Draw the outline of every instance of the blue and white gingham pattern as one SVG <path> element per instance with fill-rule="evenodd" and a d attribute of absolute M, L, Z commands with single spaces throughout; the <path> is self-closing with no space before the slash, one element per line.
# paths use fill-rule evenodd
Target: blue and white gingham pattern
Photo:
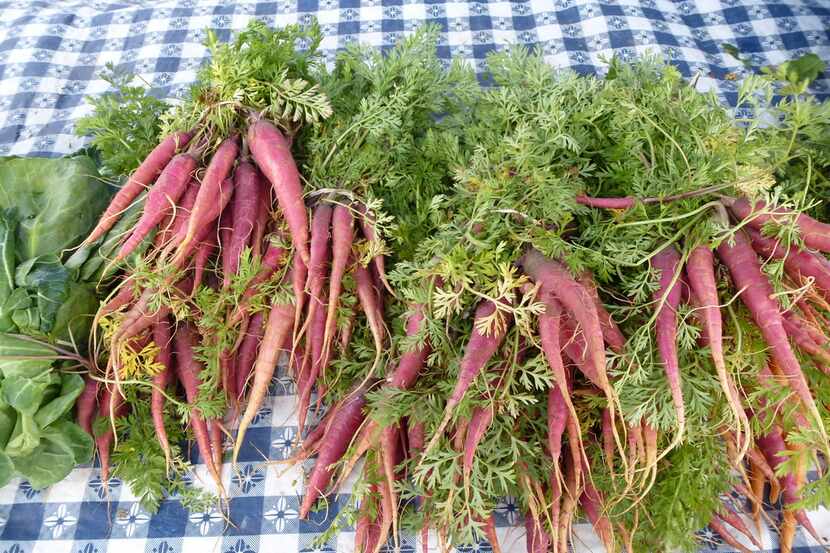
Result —
<path fill-rule="evenodd" d="M 466 59 L 481 71 L 485 53 L 513 42 L 539 46 L 552 64 L 588 73 L 602 71 L 602 61 L 613 54 L 628 60 L 648 50 L 661 52 L 687 76 L 699 75 L 699 87 L 715 88 L 727 103 L 735 97 L 736 81 L 748 70 L 721 50 L 722 43 L 735 44 L 754 67 L 777 64 L 811 51 L 830 61 L 830 2 L 822 0 L 784 2 L 631 0 L 621 1 L 528 0 L 485 2 L 402 0 L 283 0 L 254 2 L 125 0 L 121 2 L 61 2 L 39 1 L 0 2 L 0 155 L 59 155 L 74 151 L 85 143 L 73 135 L 73 122 L 89 111 L 83 97 L 106 92 L 107 84 L 98 77 L 108 61 L 140 75 L 161 97 L 178 96 L 186 90 L 207 52 L 201 42 L 210 27 L 224 40 L 254 17 L 276 26 L 318 18 L 325 35 L 322 47 L 330 61 L 337 49 L 352 41 L 387 46 L 426 21 L 442 26 L 440 56 Z M 348 496 L 332 497 L 327 513 L 314 514 L 309 521 L 298 521 L 297 511 L 302 492 L 302 472 L 264 461 L 285 459 L 296 433 L 293 388 L 287 377 L 276 377 L 270 399 L 246 437 L 238 475 L 226 463 L 223 474 L 230 497 L 228 522 L 221 512 L 187 513 L 175 497 L 165 502 L 155 516 L 143 511 L 128 487 L 113 480 L 106 495 L 96 467 L 77 468 L 65 481 L 39 493 L 20 480 L 0 489 L 0 553 L 181 553 L 214 551 L 222 553 L 352 551 L 353 534 L 347 531 L 317 549 L 313 543 Z M 495 512 L 505 551 L 524 551 L 524 533 L 515 501 L 507 497 Z M 575 532 L 579 550 L 603 550 L 587 525 L 581 523 Z M 815 527 L 830 534 L 830 512 L 823 510 L 811 514 Z M 728 551 L 714 534 L 703 531 L 704 551 Z M 820 552 L 814 541 L 799 533 L 795 541 L 799 552 Z M 813 88 L 820 96 L 830 93 L 827 74 Z M 766 528 L 763 539 L 769 551 L 775 550 L 775 534 Z M 401 551 L 415 552 L 415 540 L 404 540 Z M 193 482 L 210 480 L 199 466 Z M 492 551 L 484 543 L 461 551 Z M 771 505 L 768 512 L 773 520 L 780 515 Z"/>

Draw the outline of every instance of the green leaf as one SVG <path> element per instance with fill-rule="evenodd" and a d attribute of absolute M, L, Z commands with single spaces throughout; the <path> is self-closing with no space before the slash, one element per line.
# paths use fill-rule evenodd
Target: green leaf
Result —
<path fill-rule="evenodd" d="M 6 444 L 15 428 L 17 417 L 16 411 L 8 405 L 0 406 L 0 452 L 5 448 Z"/>
<path fill-rule="evenodd" d="M 3 380 L 2 395 L 5 402 L 19 412 L 25 415 L 33 416 L 38 410 L 43 400 L 46 390 L 50 383 L 50 379 L 51 373 L 44 373 L 33 378 L 29 378 L 17 375 L 9 376 Z"/>
<path fill-rule="evenodd" d="M 80 426 L 73 422 L 64 420 L 51 425 L 43 431 L 43 439 L 50 441 L 62 447 L 72 455 L 75 464 L 81 464 L 89 462 L 91 460 L 94 448 L 94 442 L 91 436 L 84 431 Z"/>
<path fill-rule="evenodd" d="M 17 231 L 17 259 L 22 260 L 49 254 L 59 256 L 67 249 L 73 247 L 87 235 L 108 203 L 110 192 L 108 187 L 100 178 L 93 159 L 85 156 L 68 158 L 49 159 L 43 158 L 0 158 L 0 208 L 14 208 L 20 221 Z"/>
<path fill-rule="evenodd" d="M 14 466 L 11 460 L 6 453 L 0 450 L 0 487 L 6 486 L 11 479 L 15 473 Z"/>
<path fill-rule="evenodd" d="M 15 255 L 14 240 L 16 228 L 16 220 L 11 217 L 11 210 L 6 210 L 0 213 L 0 307 L 4 304 L 14 288 L 15 260 Z M 2 327 L 2 312 L 0 312 L 0 327 Z"/>
<path fill-rule="evenodd" d="M 67 439 L 60 439 L 56 433 L 52 432 L 49 439 L 45 439 L 36 447 L 26 454 L 18 455 L 9 455 L 17 471 L 28 480 L 34 489 L 41 489 L 60 481 L 68 475 L 75 465 L 75 453 Z"/>
<path fill-rule="evenodd" d="M 30 329 L 27 333 L 36 334 L 49 334 L 54 327 L 57 314 L 67 297 L 70 283 L 70 273 L 60 262 L 57 257 L 49 255 L 38 258 L 33 258 L 19 265 L 16 276 L 17 285 L 32 290 L 35 295 L 38 323 L 30 320 L 32 316 L 27 309 L 27 318 L 20 320 L 25 324 L 17 323 L 19 327 Z"/>
<path fill-rule="evenodd" d="M 77 398 L 82 392 L 84 385 L 83 379 L 77 374 L 66 373 L 61 375 L 61 386 L 59 396 L 45 404 L 39 409 L 35 415 L 35 421 L 39 424 L 41 428 L 45 428 L 71 410 Z"/>
<path fill-rule="evenodd" d="M 16 421 L 15 427 L 9 440 L 5 447 L 6 453 L 10 456 L 22 456 L 27 455 L 32 451 L 37 448 L 40 443 L 41 435 L 41 430 L 35 422 L 33 416 L 25 414 L 20 414 Z"/>
<path fill-rule="evenodd" d="M 14 377 L 33 378 L 49 370 L 54 360 L 54 351 L 47 345 L 9 334 L 0 333 L 0 372 L 6 378 Z"/>
<path fill-rule="evenodd" d="M 797 59 L 785 62 L 779 67 L 779 74 L 783 76 L 787 82 L 794 84 L 809 83 L 815 80 L 826 68 L 826 63 L 814 53 L 809 53 Z"/>

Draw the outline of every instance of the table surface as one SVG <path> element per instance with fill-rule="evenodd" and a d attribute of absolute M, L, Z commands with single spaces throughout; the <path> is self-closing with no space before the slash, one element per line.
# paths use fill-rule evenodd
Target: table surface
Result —
<path fill-rule="evenodd" d="M 202 43 L 210 27 L 224 40 L 254 17 L 276 26 L 318 18 L 325 36 L 322 47 L 328 60 L 349 41 L 387 46 L 426 21 L 442 27 L 440 57 L 464 58 L 481 71 L 485 53 L 513 42 L 540 47 L 551 64 L 587 73 L 603 72 L 603 60 L 614 54 L 627 61 L 647 51 L 660 52 L 687 76 L 699 74 L 699 87 L 715 89 L 727 104 L 735 99 L 738 79 L 748 71 L 740 62 L 723 52 L 722 43 L 734 44 L 754 67 L 780 63 L 811 51 L 830 61 L 830 1 L 755 2 L 738 0 L 669 2 L 664 0 L 612 1 L 535 0 L 504 2 L 461 2 L 393 0 L 281 0 L 257 2 L 185 1 L 62 2 L 40 1 L 0 2 L 0 155 L 62 155 L 85 145 L 74 133 L 74 122 L 89 111 L 83 97 L 107 92 L 108 85 L 98 77 L 109 61 L 140 76 L 162 97 L 178 97 L 186 91 L 207 53 Z M 226 463 L 223 474 L 230 496 L 230 527 L 219 512 L 187 513 L 175 497 L 165 501 L 157 515 L 144 512 L 127 486 L 114 479 L 106 496 L 97 467 L 78 467 L 63 483 L 35 492 L 27 482 L 15 481 L 0 489 L 0 553 L 104 553 L 273 552 L 352 551 L 353 534 L 345 532 L 321 546 L 314 541 L 349 496 L 333 497 L 328 511 L 301 522 L 296 515 L 302 492 L 302 474 L 299 468 L 287 471 L 264 461 L 286 458 L 296 433 L 292 381 L 278 373 L 269 398 L 245 440 L 238 475 Z M 524 551 L 524 533 L 514 500 L 507 498 L 495 509 L 498 529 L 505 551 Z M 603 551 L 588 525 L 581 524 L 576 528 L 578 551 Z M 816 528 L 830 534 L 830 511 L 810 513 Z M 726 551 L 716 534 L 704 530 L 704 551 Z M 795 552 L 820 552 L 814 541 L 798 533 Z M 830 79 L 816 81 L 816 94 L 830 96 Z M 768 551 L 776 551 L 775 533 L 767 529 L 763 538 Z M 458 551 L 492 551 L 487 542 Z M 407 538 L 400 551 L 415 552 L 416 542 Z M 201 467 L 197 467 L 193 482 L 208 481 Z M 779 513 L 770 506 L 770 516 L 775 520 Z"/>

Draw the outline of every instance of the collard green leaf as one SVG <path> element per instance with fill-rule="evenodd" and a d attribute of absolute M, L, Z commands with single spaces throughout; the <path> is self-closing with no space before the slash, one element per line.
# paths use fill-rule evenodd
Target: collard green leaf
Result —
<path fill-rule="evenodd" d="M 41 430 L 34 420 L 33 416 L 25 414 L 19 414 L 12 434 L 5 448 L 6 453 L 11 457 L 22 456 L 26 456 L 38 447 L 41 441 Z"/>
<path fill-rule="evenodd" d="M 32 328 L 34 334 L 49 334 L 53 329 L 57 313 L 66 299 L 70 282 L 70 273 L 60 262 L 56 255 L 48 255 L 37 258 L 33 258 L 22 263 L 18 267 L 15 281 L 18 286 L 28 288 L 35 298 L 39 322 L 35 324 L 28 318 L 23 321 L 29 325 L 25 328 Z M 22 330 L 23 326 L 18 323 Z"/>
<path fill-rule="evenodd" d="M 5 447 L 14 429 L 16 423 L 17 417 L 16 411 L 11 407 L 7 405 L 0 406 L 0 452 Z"/>
<path fill-rule="evenodd" d="M 84 431 L 76 423 L 66 420 L 62 420 L 53 424 L 43 431 L 43 439 L 46 441 L 51 441 L 71 453 L 75 464 L 80 464 L 90 462 L 93 453 L 94 445 L 92 437 Z"/>
<path fill-rule="evenodd" d="M 34 489 L 42 489 L 59 481 L 66 477 L 75 465 L 75 456 L 72 449 L 65 440 L 55 440 L 56 435 L 52 433 L 49 439 L 45 439 L 31 451 L 22 455 L 9 455 L 17 472 L 27 479 Z"/>
<path fill-rule="evenodd" d="M 10 376 L 4 379 L 2 393 L 3 398 L 6 403 L 22 414 L 33 416 L 38 410 L 43 402 L 44 396 L 48 387 L 52 381 L 52 373 L 44 373 L 31 378 L 18 375 Z"/>
<path fill-rule="evenodd" d="M 80 280 L 96 283 L 101 277 L 110 260 L 114 258 L 124 236 L 140 218 L 146 198 L 146 192 L 142 192 L 130 205 L 119 220 L 101 241 L 96 251 L 84 261 L 80 269 Z M 80 253 L 78 258 L 69 260 L 70 269 L 79 263 L 81 258 Z"/>
<path fill-rule="evenodd" d="M 11 479 L 15 475 L 14 466 L 10 458 L 0 449 L 0 487 L 5 486 Z"/>
<path fill-rule="evenodd" d="M 94 283 L 76 282 L 70 282 L 67 293 L 56 314 L 49 336 L 56 340 L 71 341 L 83 350 L 87 344 L 93 315 L 98 307 L 98 298 L 95 292 L 95 287 Z"/>
<path fill-rule="evenodd" d="M 60 392 L 58 396 L 42 406 L 35 415 L 35 420 L 41 428 L 46 428 L 65 414 L 70 411 L 76 400 L 83 390 L 84 385 L 83 380 L 78 374 L 66 373 L 60 376 L 61 382 Z"/>
<path fill-rule="evenodd" d="M 54 353 L 48 346 L 9 334 L 0 333 L 0 372 L 6 378 L 16 377 L 25 378 L 33 378 L 48 371 L 52 365 Z"/>
<path fill-rule="evenodd" d="M 107 204 L 110 196 L 109 188 L 100 178 L 93 159 L 83 156 L 69 158 L 48 159 L 40 158 L 0 158 L 0 208 L 15 208 L 20 221 L 17 231 L 17 259 L 26 260 L 46 254 L 59 255 L 65 250 L 78 244 L 88 233 Z"/>
<path fill-rule="evenodd" d="M 14 239 L 16 227 L 16 221 L 13 217 L 11 210 L 5 210 L 0 213 L 0 304 L 2 304 L 11 293 L 14 287 L 15 259 Z"/>

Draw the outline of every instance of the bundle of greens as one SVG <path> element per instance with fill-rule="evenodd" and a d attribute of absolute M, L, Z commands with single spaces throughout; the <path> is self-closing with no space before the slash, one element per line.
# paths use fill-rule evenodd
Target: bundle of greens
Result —
<path fill-rule="evenodd" d="M 77 352 L 85 350 L 93 313 L 97 307 L 94 285 L 66 260 L 68 250 L 81 241 L 105 206 L 110 188 L 99 178 L 95 162 L 85 155 L 59 159 L 5 158 L 0 161 L 0 252 L 0 486 L 16 475 L 24 476 L 36 490 L 63 479 L 75 465 L 89 461 L 92 453 L 92 440 L 78 426 L 69 420 L 72 407 L 83 388 L 83 379 L 76 373 L 89 364 Z"/>

